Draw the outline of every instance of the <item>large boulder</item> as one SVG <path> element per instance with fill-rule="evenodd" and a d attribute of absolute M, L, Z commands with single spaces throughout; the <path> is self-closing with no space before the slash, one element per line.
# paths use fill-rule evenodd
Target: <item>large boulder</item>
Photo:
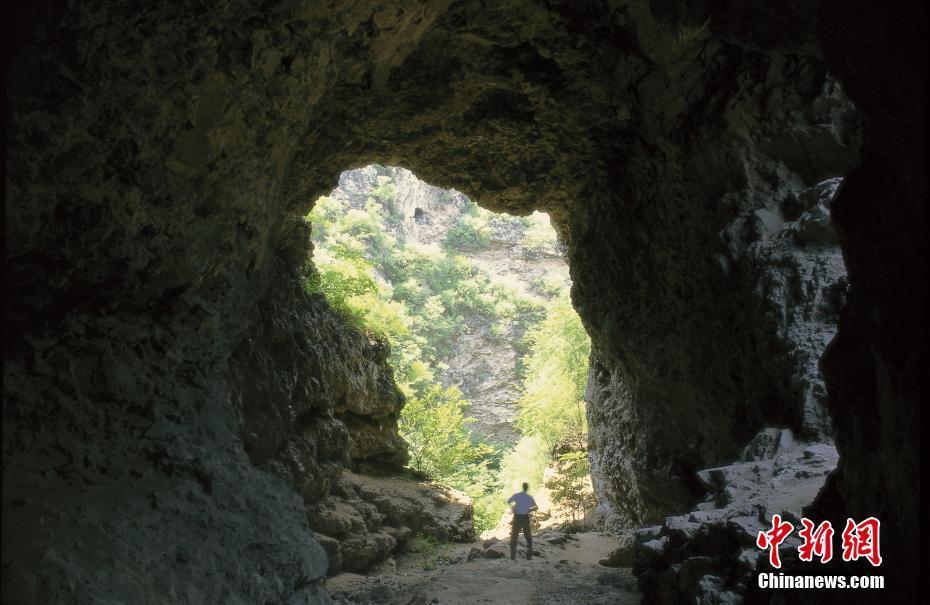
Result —
<path fill-rule="evenodd" d="M 768 428 L 759 432 L 744 448 L 740 461 L 725 466 L 698 471 L 697 477 L 707 491 L 705 500 L 689 513 L 667 517 L 662 525 L 637 532 L 634 572 L 638 575 L 640 588 L 648 600 L 659 603 L 739 603 L 765 558 L 756 544 L 757 533 L 770 529 L 772 514 L 778 514 L 800 527 L 799 519 L 821 489 L 838 462 L 838 454 L 833 444 L 798 441 L 789 429 Z M 801 545 L 796 532 L 784 542 L 781 549 L 785 554 Z"/>
<path fill-rule="evenodd" d="M 364 571 L 383 561 L 417 535 L 427 536 L 443 542 L 468 542 L 475 539 L 470 500 L 463 493 L 405 474 L 374 476 L 343 471 L 333 487 L 330 494 L 312 508 L 309 515 L 310 525 L 323 540 L 322 544 L 330 556 L 328 573 L 332 575 L 342 571 L 357 572 Z"/>

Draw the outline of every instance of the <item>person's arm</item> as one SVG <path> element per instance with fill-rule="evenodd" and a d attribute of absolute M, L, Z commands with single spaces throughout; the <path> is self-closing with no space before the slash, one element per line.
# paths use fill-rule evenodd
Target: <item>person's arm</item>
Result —
<path fill-rule="evenodd" d="M 538 510 L 538 506 L 535 501 L 536 500 L 531 497 L 530 498 L 531 502 L 531 506 L 529 510 L 532 511 Z"/>

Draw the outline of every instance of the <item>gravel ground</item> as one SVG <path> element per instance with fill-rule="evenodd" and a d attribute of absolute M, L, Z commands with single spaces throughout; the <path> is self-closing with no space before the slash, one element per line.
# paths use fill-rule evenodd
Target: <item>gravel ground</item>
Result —
<path fill-rule="evenodd" d="M 533 543 L 538 555 L 532 560 L 525 560 L 523 547 L 518 551 L 518 560 L 512 561 L 506 556 L 508 549 L 506 542 L 457 545 L 442 557 L 449 562 L 429 571 L 422 570 L 423 558 L 408 554 L 382 567 L 373 575 L 341 574 L 330 579 L 326 585 L 336 604 L 388 603 L 393 605 L 498 603 L 516 605 L 639 604 L 641 596 L 636 587 L 636 580 L 629 568 L 610 569 L 597 563 L 618 545 L 609 535 L 592 532 L 564 535 L 553 532 L 541 532 Z M 475 551 L 492 556 L 496 553 L 506 555 L 500 558 L 477 557 L 468 562 L 468 554 Z"/>

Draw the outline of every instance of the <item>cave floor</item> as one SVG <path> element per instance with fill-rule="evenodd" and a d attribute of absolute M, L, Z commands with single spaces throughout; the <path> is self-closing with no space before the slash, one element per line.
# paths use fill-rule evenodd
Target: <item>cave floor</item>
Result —
<path fill-rule="evenodd" d="M 420 553 L 401 555 L 367 575 L 345 573 L 334 576 L 327 581 L 327 588 L 336 604 L 360 603 L 421 604 L 432 603 L 453 604 L 496 603 L 519 605 L 528 604 L 632 604 L 640 602 L 641 596 L 636 587 L 636 580 L 629 568 L 613 569 L 599 565 L 598 561 L 617 547 L 617 541 L 609 535 L 596 532 L 585 532 L 569 535 L 541 534 L 533 543 L 538 555 L 529 561 L 525 559 L 522 545 L 515 561 L 509 560 L 507 539 L 485 547 L 489 541 L 455 545 L 441 556 L 444 562 L 431 570 L 424 570 L 424 557 Z M 484 558 L 490 550 L 505 555 L 501 558 Z M 486 553 L 469 561 L 469 554 Z"/>

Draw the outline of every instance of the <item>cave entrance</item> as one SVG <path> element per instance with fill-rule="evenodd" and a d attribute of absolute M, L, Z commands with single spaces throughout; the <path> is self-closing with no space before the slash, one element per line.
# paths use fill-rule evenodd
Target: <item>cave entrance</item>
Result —
<path fill-rule="evenodd" d="M 391 344 L 390 363 L 407 401 L 398 425 L 410 448 L 410 467 L 469 494 L 474 504 L 477 531 L 492 531 L 507 519 L 505 500 L 526 481 L 540 505 L 542 524 L 580 522 L 595 504 L 586 449 L 585 391 L 590 341 L 569 299 L 570 281 L 564 248 L 545 214 L 513 216 L 486 211 L 458 191 L 430 186 L 404 168 L 373 165 L 342 173 L 337 188 L 317 201 L 308 217 L 312 229 L 314 269 L 306 287 L 325 294 L 332 307 L 356 328 Z"/>

